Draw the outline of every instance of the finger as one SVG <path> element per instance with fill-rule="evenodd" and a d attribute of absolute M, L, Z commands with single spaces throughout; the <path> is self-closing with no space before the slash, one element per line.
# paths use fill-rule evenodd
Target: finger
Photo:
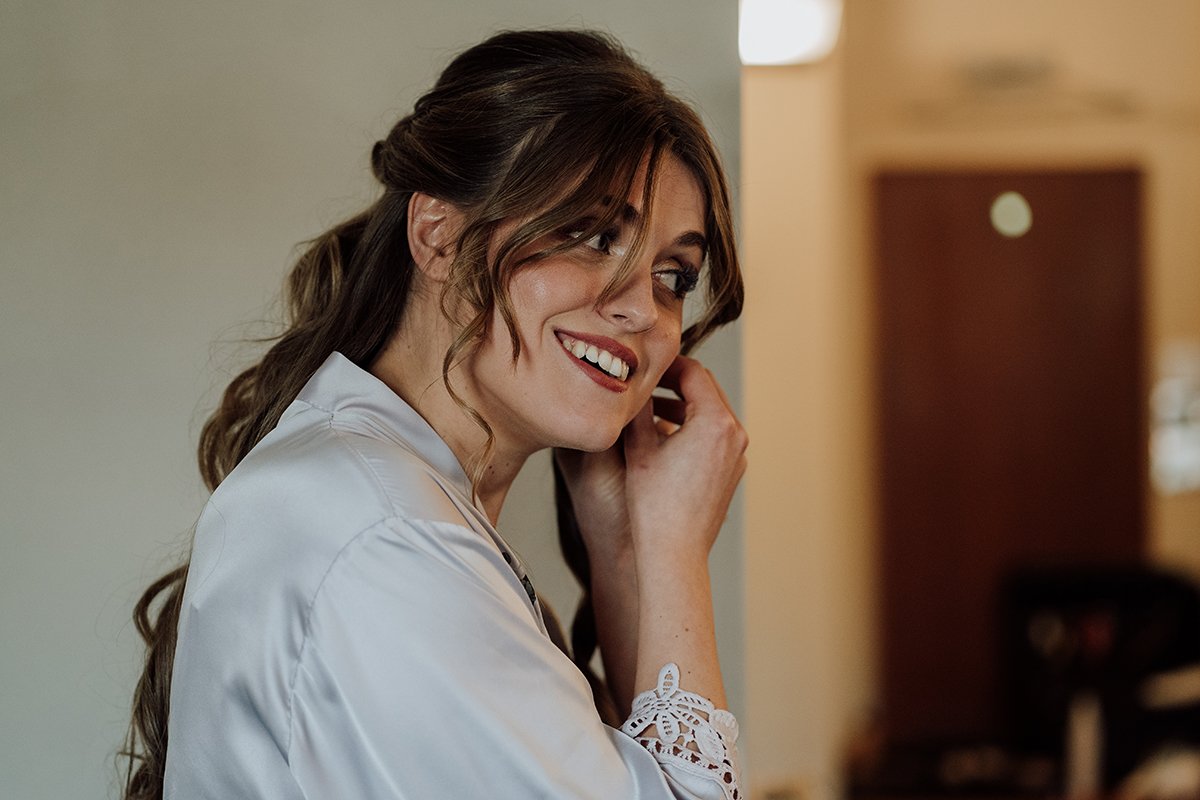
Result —
<path fill-rule="evenodd" d="M 680 399 L 660 396 L 652 397 L 654 416 L 671 422 L 680 425 L 686 420 L 686 403 Z"/>
<path fill-rule="evenodd" d="M 688 418 L 698 411 L 706 409 L 720 409 L 723 413 L 728 409 L 727 401 L 723 400 L 721 393 L 712 374 L 697 360 L 683 356 L 678 356 L 667 369 L 659 383 L 661 387 L 674 391 L 685 403 Z"/>
<path fill-rule="evenodd" d="M 675 433 L 681 427 L 680 425 L 665 419 L 656 419 L 655 426 L 661 438 L 665 438 Z"/>
<path fill-rule="evenodd" d="M 710 370 L 708 370 L 710 376 L 717 391 L 718 395 L 730 413 L 734 415 L 734 409 L 723 388 L 716 378 L 715 374 Z"/>
<path fill-rule="evenodd" d="M 667 368 L 658 382 L 658 386 L 680 394 L 682 373 L 686 370 L 695 368 L 700 363 L 689 357 L 678 355 Z"/>
<path fill-rule="evenodd" d="M 710 384 L 717 397 L 730 413 L 734 412 L 733 407 L 726 394 L 713 372 L 697 360 L 689 357 L 679 357 L 664 374 L 663 379 L 658 383 L 661 387 L 670 389 L 686 399 L 688 395 L 684 394 L 685 383 L 695 386 L 698 382 L 705 381 Z M 680 363 L 681 359 L 692 363 Z"/>

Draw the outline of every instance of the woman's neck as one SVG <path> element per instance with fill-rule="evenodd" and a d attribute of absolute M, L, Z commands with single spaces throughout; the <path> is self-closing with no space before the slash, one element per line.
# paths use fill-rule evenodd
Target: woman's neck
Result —
<path fill-rule="evenodd" d="M 442 377 L 442 359 L 452 340 L 448 325 L 439 310 L 429 308 L 430 304 L 410 302 L 398 331 L 370 367 L 370 371 L 423 417 L 451 450 L 469 477 L 476 479 L 474 488 L 484 511 L 495 526 L 505 498 L 518 473 L 531 453 L 509 441 L 497 430 L 490 457 L 481 469 L 473 469 L 487 445 L 487 434 L 475 420 L 450 394 Z M 451 370 L 450 378 L 456 393 L 470 406 L 472 393 L 461 378 L 459 370 Z"/>

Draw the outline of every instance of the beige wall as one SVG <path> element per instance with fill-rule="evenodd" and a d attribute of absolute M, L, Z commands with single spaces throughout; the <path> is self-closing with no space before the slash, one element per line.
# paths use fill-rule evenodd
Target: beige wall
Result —
<path fill-rule="evenodd" d="M 845 269 L 844 210 L 845 152 L 840 120 L 843 103 L 840 56 L 807 68 L 747 68 L 743 74 L 743 213 L 744 251 L 750 280 L 743 335 L 746 420 L 752 440 L 746 487 L 746 628 L 747 712 L 753 726 L 747 754 L 758 789 L 802 788 L 815 797 L 836 796 L 839 778 L 834 767 L 847 729 L 847 708 L 863 706 L 862 691 L 868 680 L 870 642 L 860 631 L 868 597 L 862 565 L 867 561 L 871 527 L 862 365 L 865 360 L 861 289 Z"/>
<path fill-rule="evenodd" d="M 818 797 L 834 794 L 845 737 L 869 715 L 874 693 L 873 586 L 872 386 L 867 181 L 881 167 L 1089 167 L 1137 164 L 1145 171 L 1145 312 L 1148 380 L 1165 342 L 1200 338 L 1200 50 L 1200 5 L 1191 0 L 1160 0 L 1145 4 L 1111 0 L 893 0 L 849 0 L 843 39 L 833 60 L 805 67 L 743 68 L 743 171 L 744 245 L 753 285 L 744 329 L 746 413 L 755 444 L 746 493 L 747 630 L 747 705 L 755 726 L 754 773 L 778 785 L 797 784 Z M 1200 575 L 1200 493 L 1164 497 L 1146 486 L 1153 557 Z M 971 92 L 963 73 L 969 64 L 995 59 L 1048 65 L 1044 87 L 987 99 Z"/>
<path fill-rule="evenodd" d="M 109 794 L 113 755 L 124 732 L 139 650 L 128 615 L 139 591 L 176 559 L 204 499 L 192 454 L 200 425 L 232 369 L 256 350 L 236 342 L 270 330 L 271 306 L 296 243 L 320 232 L 372 196 L 367 153 L 453 53 L 502 27 L 591 25 L 611 30 L 669 82 L 699 104 L 731 167 L 737 168 L 738 88 L 735 3 L 543 0 L 460 3 L 424 0 L 342 3 L 212 0 L 196 3 L 107 0 L 17 0 L 5 3 L 0 22 L 0 404 L 0 798 L 96 798 Z M 510 499 L 502 526 L 528 561 L 538 588 L 569 613 L 574 588 L 558 561 L 547 506 L 545 460 L 539 460 Z M 714 554 L 721 652 L 735 710 L 741 712 L 741 518 L 736 509 Z M 738 336 L 721 334 L 705 352 L 735 398 L 739 396 Z"/>

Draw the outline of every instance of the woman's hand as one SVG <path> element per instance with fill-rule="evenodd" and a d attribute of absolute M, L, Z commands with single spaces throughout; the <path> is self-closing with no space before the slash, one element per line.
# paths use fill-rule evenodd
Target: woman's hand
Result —
<path fill-rule="evenodd" d="M 674 662 L 681 670 L 681 687 L 706 697 L 719 708 L 728 707 L 716 648 L 708 557 L 745 467 L 747 436 L 712 374 L 697 361 L 679 355 L 665 373 L 659 385 L 675 392 L 678 398 L 657 398 L 632 421 L 624 432 L 625 486 L 638 589 L 638 617 L 633 692 L 654 688 L 662 665 Z"/>
<path fill-rule="evenodd" d="M 677 398 L 652 397 L 611 449 L 598 453 L 558 450 L 553 454 L 565 478 L 592 567 L 592 586 L 598 633 L 606 674 L 620 709 L 627 712 L 636 689 L 652 688 L 661 665 L 673 661 L 680 664 L 691 687 L 724 708 L 724 691 L 715 650 L 707 559 L 745 466 L 746 435 L 713 375 L 694 359 L 678 356 L 659 383 L 676 394 Z"/>
<path fill-rule="evenodd" d="M 745 469 L 748 438 L 714 376 L 696 360 L 679 355 L 665 373 L 659 385 L 676 393 L 679 398 L 654 398 L 627 427 L 624 433 L 625 491 L 631 536 L 638 560 L 653 552 L 707 558 L 728 510 L 733 493 Z"/>
<path fill-rule="evenodd" d="M 594 556 L 624 555 L 634 542 L 630 511 L 636 508 L 638 526 L 657 546 L 697 548 L 707 555 L 723 522 L 732 494 L 745 469 L 747 437 L 714 376 L 696 360 L 680 355 L 666 371 L 658 385 L 675 392 L 678 398 L 656 397 L 650 400 L 612 448 L 598 453 L 556 449 L 554 456 L 565 477 L 587 550 Z M 682 541 L 675 541 L 670 531 L 675 530 Z"/>

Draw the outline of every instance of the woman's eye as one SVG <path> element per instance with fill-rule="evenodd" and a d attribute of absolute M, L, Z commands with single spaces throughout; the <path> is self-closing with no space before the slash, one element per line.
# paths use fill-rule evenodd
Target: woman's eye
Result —
<path fill-rule="evenodd" d="M 655 271 L 654 278 L 677 298 L 681 299 L 694 289 L 698 280 L 697 272 L 690 268 L 681 267 L 673 269 Z"/>
<path fill-rule="evenodd" d="M 603 254 L 609 254 L 618 237 L 618 232 L 614 230 L 602 231 L 584 240 L 585 231 L 581 229 L 567 231 L 565 235 L 569 238 L 574 239 L 584 246 Z"/>
<path fill-rule="evenodd" d="M 610 235 L 606 232 L 602 232 L 583 242 L 586 246 L 603 253 L 608 253 L 612 243 Z"/>

